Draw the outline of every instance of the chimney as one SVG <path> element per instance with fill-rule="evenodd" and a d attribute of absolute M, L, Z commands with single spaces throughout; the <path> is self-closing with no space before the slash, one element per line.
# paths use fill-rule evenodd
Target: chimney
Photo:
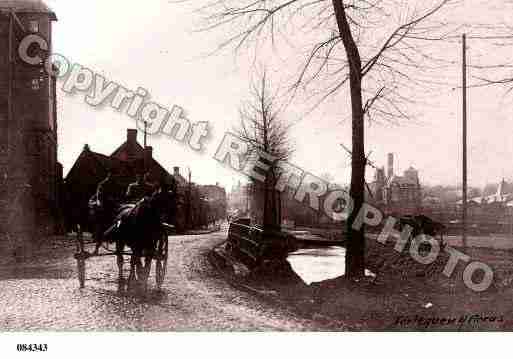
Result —
<path fill-rule="evenodd" d="M 394 155 L 393 153 L 389 153 L 388 156 L 388 168 L 387 177 L 390 178 L 394 175 Z"/>
<path fill-rule="evenodd" d="M 153 147 L 149 146 L 147 146 L 144 150 L 144 162 L 145 170 L 148 171 L 150 170 L 150 166 L 153 158 Z"/>
<path fill-rule="evenodd" d="M 174 176 L 179 176 L 180 174 L 180 167 L 174 167 Z"/>
<path fill-rule="evenodd" d="M 137 141 L 137 130 L 135 129 L 127 129 L 127 143 L 131 144 L 135 144 Z"/>

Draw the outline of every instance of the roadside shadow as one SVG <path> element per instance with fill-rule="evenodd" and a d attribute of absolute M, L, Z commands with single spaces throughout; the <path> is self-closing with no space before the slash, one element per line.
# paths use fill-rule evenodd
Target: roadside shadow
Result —
<path fill-rule="evenodd" d="M 75 276 L 74 269 L 70 267 L 65 267 L 54 264 L 52 265 L 36 265 L 14 266 L 0 268 L 0 280 L 46 279 L 69 279 Z"/>
<path fill-rule="evenodd" d="M 127 289 L 126 286 L 126 282 L 120 283 L 119 280 L 109 280 L 104 283 L 109 287 L 95 287 L 94 290 L 97 294 L 104 296 L 110 296 L 130 300 L 142 304 L 158 305 L 167 300 L 170 292 L 166 289 L 158 289 L 151 286 L 145 291 L 139 288 Z"/>

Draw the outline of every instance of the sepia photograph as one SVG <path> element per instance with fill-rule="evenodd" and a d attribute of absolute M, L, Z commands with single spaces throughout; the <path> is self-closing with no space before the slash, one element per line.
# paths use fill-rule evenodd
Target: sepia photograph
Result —
<path fill-rule="evenodd" d="M 0 334 L 26 334 L 1 350 L 16 356 L 28 352 L 52 353 L 52 345 L 36 336 L 42 333 L 75 333 L 79 339 L 86 333 L 218 333 L 293 332 L 381 333 L 430 332 L 509 332 L 513 330 L 513 156 L 513 0 L 93 0 L 0 0 Z"/>

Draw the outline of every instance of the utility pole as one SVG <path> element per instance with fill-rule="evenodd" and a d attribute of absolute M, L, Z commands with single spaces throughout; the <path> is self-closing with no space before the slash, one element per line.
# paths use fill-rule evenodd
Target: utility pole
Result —
<path fill-rule="evenodd" d="M 148 124 L 145 120 L 144 123 L 144 148 L 148 147 L 147 146 L 147 128 Z"/>
<path fill-rule="evenodd" d="M 186 217 L 186 221 L 188 229 L 192 229 L 193 225 L 192 216 L 192 174 L 190 168 L 188 168 L 188 173 L 187 194 L 187 198 Z"/>
<path fill-rule="evenodd" d="M 246 186 L 246 211 L 247 217 L 249 217 L 249 213 L 250 207 L 249 202 L 250 204 L 250 186 L 249 182 Z"/>
<path fill-rule="evenodd" d="M 463 34 L 462 39 L 462 77 L 463 85 L 462 83 L 463 97 L 463 126 L 462 130 L 463 144 L 463 164 L 462 166 L 463 174 L 462 178 L 463 180 L 462 214 L 462 236 L 463 248 L 467 247 L 467 71 L 466 36 L 467 35 Z"/>

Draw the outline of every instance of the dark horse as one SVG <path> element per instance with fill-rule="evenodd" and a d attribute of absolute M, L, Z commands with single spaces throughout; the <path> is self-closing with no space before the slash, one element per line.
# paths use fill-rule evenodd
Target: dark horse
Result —
<path fill-rule="evenodd" d="M 135 282 L 145 290 L 147 289 L 147 283 L 153 259 L 157 259 L 156 275 L 158 288 L 162 283 L 167 256 L 167 229 L 172 226 L 167 223 L 174 223 L 174 210 L 176 201 L 175 194 L 166 185 L 161 185 L 151 197 L 146 197 L 134 205 L 121 205 L 112 225 L 103 233 L 102 240 L 107 242 L 115 243 L 119 276 L 120 290 L 124 290 L 125 282 L 123 276 L 123 253 L 127 245 L 131 250 L 130 272 L 127 285 L 129 290 Z M 140 260 L 144 257 L 145 262 L 144 267 Z"/>

